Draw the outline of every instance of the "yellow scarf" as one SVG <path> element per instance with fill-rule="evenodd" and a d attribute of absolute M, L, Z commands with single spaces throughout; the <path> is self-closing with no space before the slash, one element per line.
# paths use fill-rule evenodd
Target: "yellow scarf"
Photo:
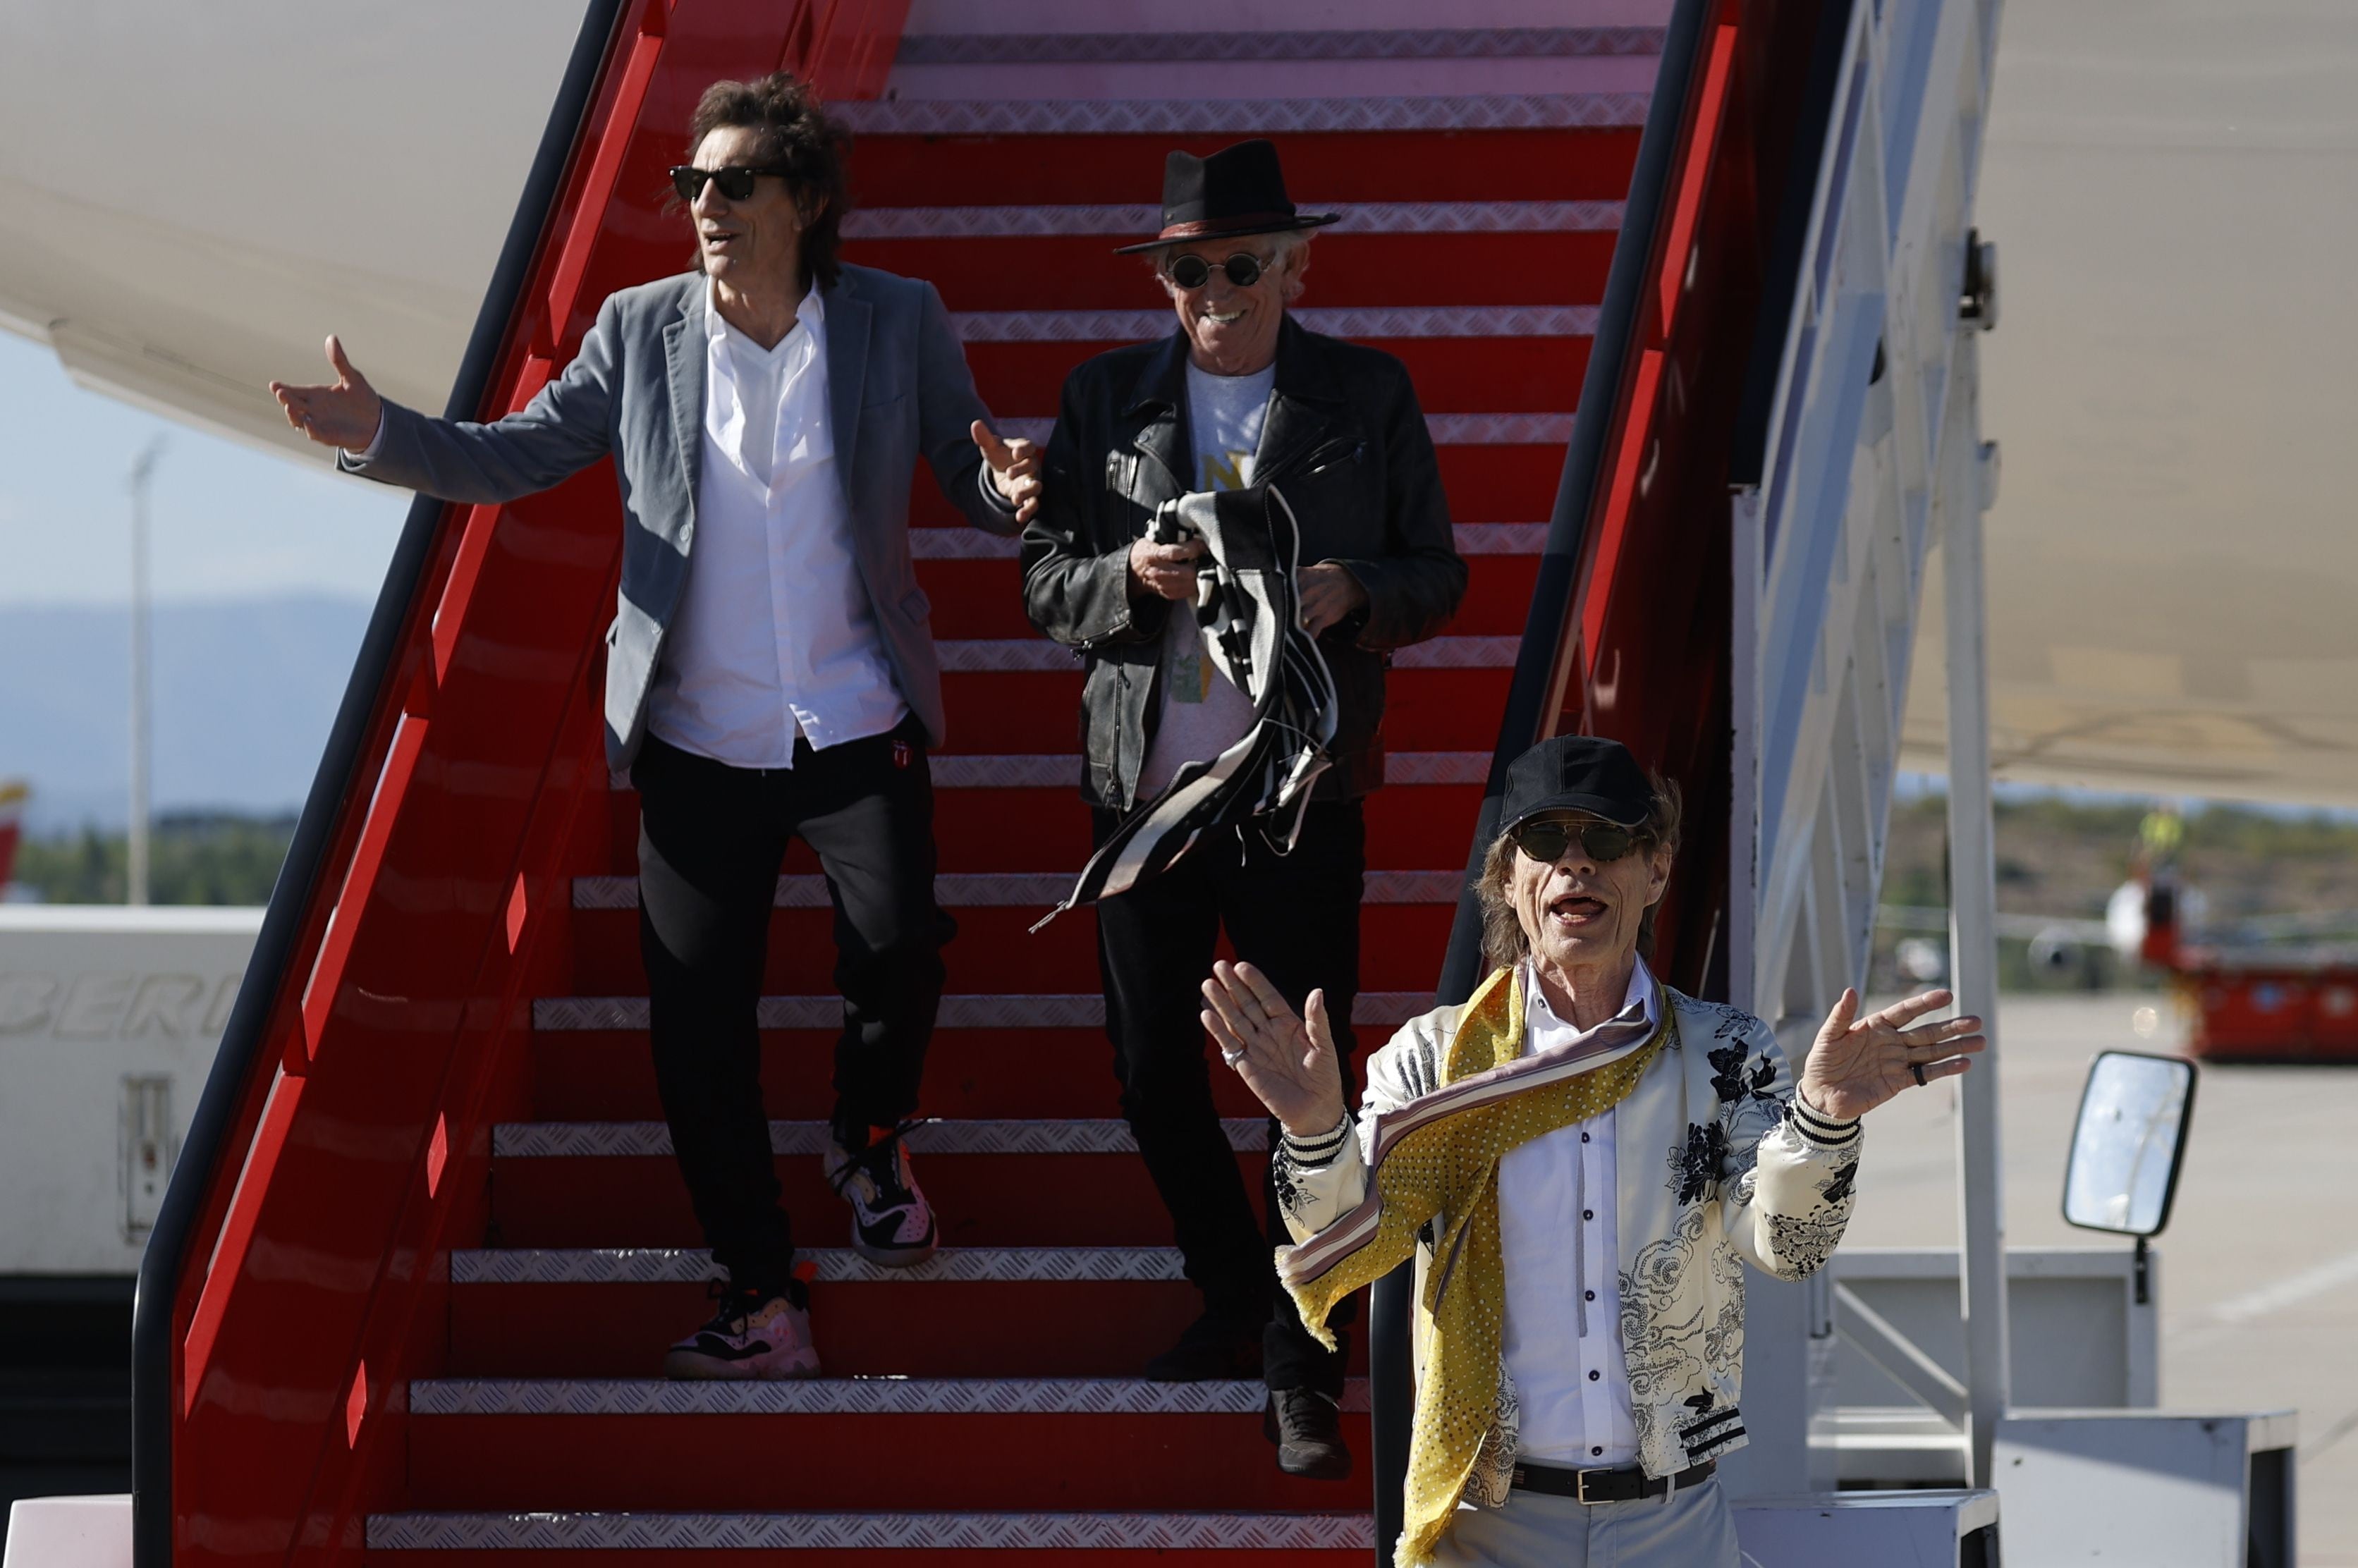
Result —
<path fill-rule="evenodd" d="M 1628 1096 L 1660 1049 L 1671 1027 L 1666 997 L 1661 1024 L 1642 1048 L 1590 1071 L 1444 1117 L 1403 1137 L 1374 1173 L 1381 1216 L 1371 1238 L 1312 1281 L 1287 1284 L 1304 1325 L 1330 1349 L 1336 1344 L 1325 1320 L 1337 1302 L 1413 1256 L 1418 1231 L 1437 1214 L 1450 1216 L 1450 1229 L 1438 1239 L 1423 1291 L 1425 1368 L 1416 1394 L 1400 1556 L 1412 1565 L 1427 1562 L 1459 1503 L 1492 1421 L 1498 1392 L 1505 1289 L 1495 1176 L 1502 1155 L 1532 1139 L 1600 1114 Z M 1442 1065 L 1444 1085 L 1520 1058 L 1524 1036 L 1524 1000 L 1516 968 L 1495 971 L 1469 1001 Z"/>

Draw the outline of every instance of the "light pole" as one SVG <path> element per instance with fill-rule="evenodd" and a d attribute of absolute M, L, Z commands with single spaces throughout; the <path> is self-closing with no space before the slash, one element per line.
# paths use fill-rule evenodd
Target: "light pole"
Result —
<path fill-rule="evenodd" d="M 129 770 L 130 806 L 127 849 L 127 903 L 139 907 L 149 903 L 149 833 L 151 757 L 149 615 L 149 494 L 153 472 L 166 443 L 161 435 L 154 438 L 133 462 L 127 481 L 132 501 L 131 538 L 132 594 L 130 654 Z"/>

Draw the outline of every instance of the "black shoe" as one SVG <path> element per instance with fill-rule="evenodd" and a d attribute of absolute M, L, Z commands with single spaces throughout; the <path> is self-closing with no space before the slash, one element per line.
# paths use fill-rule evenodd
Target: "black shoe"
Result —
<path fill-rule="evenodd" d="M 1264 1414 L 1264 1435 L 1278 1447 L 1278 1465 L 1283 1473 L 1312 1479 L 1342 1480 L 1349 1476 L 1354 1461 L 1340 1434 L 1338 1402 L 1334 1398 L 1309 1389 L 1271 1390 Z"/>
<path fill-rule="evenodd" d="M 1261 1375 L 1262 1322 L 1206 1313 L 1184 1331 L 1174 1346 L 1150 1360 L 1143 1372 L 1146 1379 L 1158 1382 L 1194 1382 L 1236 1379 L 1257 1379 Z"/>

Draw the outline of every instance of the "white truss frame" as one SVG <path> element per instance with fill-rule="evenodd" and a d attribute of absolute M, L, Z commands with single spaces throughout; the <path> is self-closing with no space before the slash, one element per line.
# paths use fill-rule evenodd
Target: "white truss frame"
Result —
<path fill-rule="evenodd" d="M 1974 326 L 1958 314 L 1994 59 L 1998 0 L 1855 0 L 1829 116 L 1758 483 L 1734 493 L 1734 778 L 1729 940 L 1731 1000 L 1771 1022 L 1797 1065 L 1842 989 L 1865 981 L 1927 554 L 1947 518 L 1977 518 L 1983 500 Z M 1747 1417 L 1755 1439 L 1730 1478 L 1739 1494 L 1831 1488 L 1833 1303 L 1822 1280 L 1798 1287 L 1757 1281 L 1747 1315 Z"/>

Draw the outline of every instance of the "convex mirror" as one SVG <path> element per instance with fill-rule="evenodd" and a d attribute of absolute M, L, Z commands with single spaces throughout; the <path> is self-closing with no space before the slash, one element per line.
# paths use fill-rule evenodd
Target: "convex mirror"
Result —
<path fill-rule="evenodd" d="M 2064 1217 L 2075 1227 L 2146 1238 L 2158 1235 L 2168 1224 L 2188 1135 L 2197 1073 L 2193 1063 L 2179 1058 L 2109 1050 L 2095 1056 L 2082 1094 L 2065 1180 Z"/>

